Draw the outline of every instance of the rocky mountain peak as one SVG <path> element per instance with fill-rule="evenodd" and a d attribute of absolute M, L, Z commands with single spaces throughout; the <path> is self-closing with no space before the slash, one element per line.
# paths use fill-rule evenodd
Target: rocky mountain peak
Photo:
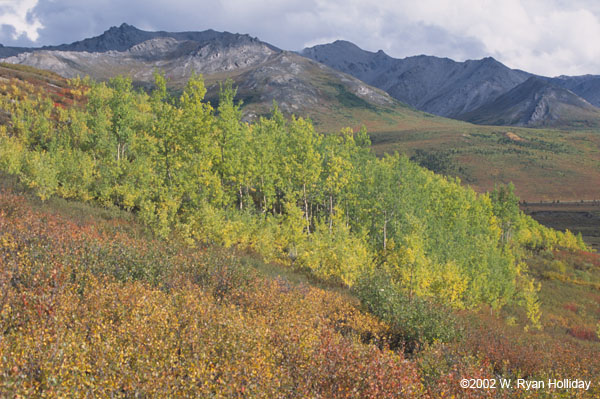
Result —
<path fill-rule="evenodd" d="M 124 23 L 123 23 L 119 26 L 113 26 L 108 29 L 99 36 L 102 37 L 125 37 L 133 35 L 142 31 L 134 26 Z"/>
<path fill-rule="evenodd" d="M 113 26 L 98 36 L 90 38 L 64 45 L 55 46 L 48 48 L 53 50 L 72 51 L 103 52 L 114 50 L 115 51 L 123 51 L 128 49 L 135 45 L 147 40 L 151 39 L 157 36 L 154 32 L 149 32 L 143 31 L 129 24 L 123 23 L 119 27 Z"/>
<path fill-rule="evenodd" d="M 590 126 L 598 126 L 600 111 L 584 99 L 578 96 L 571 91 L 554 84 L 546 78 L 535 76 L 531 76 L 522 83 L 488 103 L 466 114 L 461 118 L 475 123 L 505 125 L 515 125 L 531 127 L 550 126 L 566 127 L 583 125 Z"/>
<path fill-rule="evenodd" d="M 456 62 L 450 59 L 424 55 L 420 55 L 399 59 L 391 57 L 382 50 L 375 52 L 365 51 L 350 43 L 345 43 L 342 50 L 338 41 L 330 45 L 317 46 L 303 51 L 303 55 L 358 78 L 387 92 L 393 97 L 417 108 L 437 115 L 455 118 L 480 106 L 521 83 L 531 75 L 520 71 L 511 70 L 490 56 L 481 60 L 470 60 L 463 62 Z"/>
<path fill-rule="evenodd" d="M 134 30 L 138 30 L 137 28 L 124 22 L 116 29 L 123 30 L 129 30 L 133 29 Z"/>

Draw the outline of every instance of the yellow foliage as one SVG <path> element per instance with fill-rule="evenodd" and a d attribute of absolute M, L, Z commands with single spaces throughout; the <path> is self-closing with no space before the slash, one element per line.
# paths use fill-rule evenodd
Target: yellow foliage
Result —
<path fill-rule="evenodd" d="M 383 342 L 388 327 L 360 310 L 341 295 L 308 286 L 297 287 L 284 280 L 266 280 L 249 271 L 243 273 L 233 257 L 210 254 L 206 258 L 173 242 L 168 248 L 160 248 L 161 258 L 145 257 L 145 253 L 163 244 L 136 239 L 110 230 L 110 221 L 101 225 L 72 223 L 53 215 L 32 213 L 17 200 L 0 196 L 0 209 L 12 212 L 0 212 L 0 284 L 1 290 L 0 328 L 3 332 L 0 349 L 0 392 L 9 397 L 250 397 L 263 398 L 286 397 L 399 397 L 422 397 L 425 393 L 414 364 L 404 359 L 401 353 L 393 353 L 362 342 L 362 337 L 370 337 L 377 342 Z M 131 262 L 144 264 L 149 274 L 154 262 L 161 263 L 162 278 L 156 285 L 134 275 L 121 279 L 97 270 L 118 270 Z"/>

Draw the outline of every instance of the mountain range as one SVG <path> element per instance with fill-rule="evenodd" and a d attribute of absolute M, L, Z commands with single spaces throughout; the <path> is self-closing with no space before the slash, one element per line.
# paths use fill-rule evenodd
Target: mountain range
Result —
<path fill-rule="evenodd" d="M 490 57 L 462 62 L 449 59 L 422 55 L 397 60 L 381 51 L 373 52 L 366 51 L 347 41 L 338 41 L 305 49 L 298 53 L 283 50 L 248 35 L 208 30 L 200 32 L 148 32 L 124 23 L 118 27 L 112 27 L 100 35 L 69 44 L 36 48 L 0 47 L 0 56 L 5 62 L 23 64 L 53 71 L 65 77 L 87 75 L 104 81 L 118 74 L 130 75 L 136 85 L 147 86 L 152 83 L 154 70 L 164 71 L 175 89 L 181 88 L 192 73 L 198 72 L 203 74 L 209 88 L 209 97 L 216 99 L 220 81 L 231 77 L 238 87 L 238 96 L 245 101 L 247 115 L 256 115 L 266 112 L 275 99 L 287 113 L 310 114 L 319 122 L 322 113 L 333 113 L 346 122 L 352 118 L 346 109 L 363 107 L 380 115 L 382 110 L 411 112 L 406 106 L 435 115 L 482 124 L 529 126 L 584 127 L 600 127 L 600 75 L 549 78 L 510 68 Z"/>
<path fill-rule="evenodd" d="M 339 40 L 331 43 L 304 49 L 300 54 L 338 70 L 345 72 L 387 92 L 393 97 L 418 109 L 441 116 L 483 124 L 529 126 L 585 127 L 598 126 L 600 111 L 600 76 L 592 75 L 550 78 L 539 76 L 519 70 L 511 69 L 491 57 L 463 62 L 457 62 L 450 59 L 423 55 L 398 59 L 389 56 L 382 51 L 374 52 L 366 51 L 349 42 Z"/>
<path fill-rule="evenodd" d="M 519 196 L 527 201 L 561 199 L 598 199 L 598 186 L 589 183 L 600 179 L 600 162 L 597 151 L 600 145 L 599 75 L 544 77 L 509 68 L 492 58 L 459 62 L 444 58 L 421 56 L 396 59 L 382 52 L 367 52 L 348 42 L 340 41 L 295 52 L 283 50 L 248 35 L 209 30 L 201 32 L 148 32 L 123 23 L 98 36 L 68 44 L 35 48 L 0 47 L 0 90 L 8 84 L 31 84 L 48 93 L 57 106 L 69 106 L 70 100 L 62 93 L 69 83 L 60 77 L 90 76 L 103 82 L 118 74 L 127 74 L 138 87 L 152 89 L 155 71 L 162 71 L 168 79 L 168 85 L 174 94 L 180 93 L 191 74 L 202 73 L 207 90 L 207 98 L 214 107 L 218 104 L 220 86 L 224 80 L 231 79 L 243 104 L 243 116 L 248 122 L 269 113 L 275 101 L 285 114 L 309 117 L 319 132 L 335 132 L 344 127 L 367 127 L 375 154 L 400 152 L 434 171 L 458 177 L 480 192 L 490 191 L 499 183 L 514 182 Z M 10 115 L 0 109 L 0 123 L 10 123 Z"/>
<path fill-rule="evenodd" d="M 10 63 L 23 64 L 52 71 L 66 77 L 72 77 L 88 75 L 99 80 L 106 80 L 118 74 L 130 75 L 135 85 L 150 87 L 154 79 L 154 71 L 161 71 L 165 74 L 172 89 L 180 91 L 193 73 L 202 73 L 208 89 L 209 100 L 218 101 L 219 84 L 227 79 L 232 79 L 238 89 L 238 96 L 245 104 L 245 113 L 248 118 L 268 112 L 275 100 L 283 111 L 291 114 L 316 116 L 317 122 L 320 114 L 336 114 L 340 110 L 346 111 L 350 108 L 362 108 L 371 112 L 391 112 L 395 109 L 406 109 L 405 105 L 394 99 L 383 91 L 372 87 L 349 75 L 335 70 L 293 52 L 285 51 L 247 35 L 209 30 L 201 32 L 146 32 L 125 23 L 118 27 L 112 27 L 99 36 L 65 45 L 33 49 L 11 48 L 6 47 L 0 48 L 0 56 L 6 56 L 3 61 Z M 345 124 L 350 124 L 353 115 L 340 115 Z"/>
<path fill-rule="evenodd" d="M 531 76 L 524 82 L 470 112 L 462 113 L 461 118 L 477 124 L 498 125 L 514 125 L 536 127 L 548 126 L 559 127 L 595 127 L 595 122 L 600 116 L 600 109 L 593 106 L 588 102 L 571 91 L 552 84 L 545 80 L 535 76 Z"/>

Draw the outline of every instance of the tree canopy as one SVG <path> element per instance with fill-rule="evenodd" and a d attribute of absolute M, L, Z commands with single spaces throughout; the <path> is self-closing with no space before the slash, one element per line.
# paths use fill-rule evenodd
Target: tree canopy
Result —
<path fill-rule="evenodd" d="M 44 200 L 53 195 L 116 206 L 133 211 L 159 235 L 166 237 L 174 231 L 192 243 L 205 241 L 252 248 L 268 259 L 306 268 L 321 278 L 338 280 L 351 286 L 366 275 L 385 272 L 397 290 L 410 296 L 424 297 L 456 307 L 470 307 L 485 303 L 497 308 L 524 295 L 522 287 L 532 287 L 519 261 L 523 250 L 558 246 L 573 248 L 585 246 L 579 238 L 542 227 L 519 211 L 512 187 L 500 187 L 490 194 L 478 194 L 457 180 L 437 175 L 397 154 L 375 158 L 366 131 L 346 129 L 326 135 L 316 132 L 309 119 L 283 116 L 275 104 L 271 116 L 263 116 L 253 123 L 243 122 L 240 104 L 235 102 L 235 90 L 230 83 L 223 84 L 218 108 L 214 109 L 204 98 L 206 91 L 201 77 L 193 76 L 179 97 L 167 91 L 165 77 L 157 73 L 153 92 L 135 91 L 129 78 L 117 77 L 104 84 L 82 79 L 73 81 L 73 92 L 83 93 L 76 105 L 65 110 L 40 96 L 7 88 L 0 98 L 0 106 L 10 114 L 10 123 L 0 128 L 0 169 L 19 177 Z"/>

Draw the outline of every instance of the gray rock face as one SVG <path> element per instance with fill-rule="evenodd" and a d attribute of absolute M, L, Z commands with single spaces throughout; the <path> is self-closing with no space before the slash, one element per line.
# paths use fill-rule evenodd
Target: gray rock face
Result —
<path fill-rule="evenodd" d="M 549 82 L 555 85 L 569 90 L 583 98 L 596 107 L 600 107 L 600 75 L 585 75 L 581 76 L 561 76 L 548 79 Z"/>
<path fill-rule="evenodd" d="M 269 108 L 275 99 L 283 111 L 294 113 L 331 106 L 338 101 L 331 93 L 333 86 L 348 96 L 355 96 L 373 106 L 399 106 L 398 102 L 382 91 L 369 86 L 360 80 L 292 52 L 286 52 L 250 36 L 210 30 L 201 32 L 146 32 L 124 23 L 119 27 L 112 27 L 100 36 L 64 45 L 39 49 L 13 50 L 4 61 L 12 63 L 24 64 L 53 71 L 65 77 L 88 76 L 101 80 L 106 80 L 119 74 L 130 76 L 137 85 L 146 86 L 152 83 L 154 71 L 163 71 L 171 87 L 182 88 L 193 73 L 203 74 L 210 94 L 214 100 L 218 91 L 218 82 L 229 78 L 233 79 L 238 87 L 238 96 L 247 104 L 253 104 L 255 109 L 262 111 Z"/>
<path fill-rule="evenodd" d="M 531 77 L 526 81 L 489 103 L 475 110 L 463 115 L 463 119 L 476 123 L 494 125 L 512 125 L 532 127 L 553 126 L 569 127 L 580 126 L 590 127 L 599 125 L 600 117 L 600 110 L 572 92 L 552 84 L 545 79 L 537 77 Z"/>
<path fill-rule="evenodd" d="M 211 31 L 174 33 L 142 31 L 128 25 L 123 25 L 119 28 L 111 28 L 101 36 L 67 45 L 21 53 L 12 57 L 4 58 L 6 62 L 24 64 L 53 71 L 65 77 L 74 77 L 78 75 L 88 75 L 100 79 L 107 79 L 118 74 L 131 75 L 134 80 L 142 81 L 151 81 L 155 70 L 163 70 L 173 81 L 187 80 L 193 72 L 209 74 L 253 67 L 265 62 L 270 56 L 282 52 L 276 48 L 246 35 L 241 35 Z"/>
<path fill-rule="evenodd" d="M 398 103 L 386 93 L 369 86 L 360 80 L 348 75 L 324 66 L 292 52 L 282 52 L 256 68 L 250 69 L 236 80 L 240 82 L 239 90 L 242 94 L 247 93 L 256 93 L 259 97 L 260 102 L 277 101 L 281 109 L 290 113 L 295 113 L 299 111 L 318 107 L 327 97 L 323 90 L 323 85 L 336 85 L 343 86 L 345 90 L 368 103 L 384 107 L 396 105 Z M 319 79 L 314 78 L 319 75 Z"/>
<path fill-rule="evenodd" d="M 492 58 L 485 58 L 481 60 L 458 62 L 449 59 L 422 55 L 400 59 L 393 58 L 380 51 L 376 53 L 365 51 L 348 42 L 337 41 L 333 43 L 304 49 L 301 54 L 331 67 L 350 74 L 389 93 L 392 97 L 409 104 L 421 110 L 443 116 L 456 118 L 465 113 L 477 108 L 526 80 L 531 74 L 521 71 L 510 69 Z"/>
<path fill-rule="evenodd" d="M 456 62 L 449 59 L 421 55 L 400 59 L 391 58 L 382 51 L 374 52 L 365 51 L 350 42 L 337 41 L 332 43 L 304 49 L 301 54 L 338 70 L 345 72 L 387 92 L 393 97 L 423 111 L 439 115 L 478 123 L 532 126 L 561 125 L 596 125 L 599 110 L 593 106 L 600 106 L 600 76 L 593 75 L 551 78 L 536 76 L 526 72 L 509 68 L 490 57 L 479 60 Z"/>

